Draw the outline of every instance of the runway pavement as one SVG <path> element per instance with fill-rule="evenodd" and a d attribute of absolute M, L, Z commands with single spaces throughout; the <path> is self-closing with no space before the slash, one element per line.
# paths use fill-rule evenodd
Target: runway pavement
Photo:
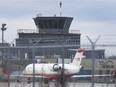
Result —
<path fill-rule="evenodd" d="M 19 82 L 21 83 L 14 82 L 10 82 L 10 84 L 6 83 L 7 82 L 2 82 L 1 84 L 0 82 L 0 87 L 33 87 L 33 83 L 28 84 L 27 82 Z M 74 83 L 67 83 L 65 87 L 90 87 L 93 85 L 90 83 L 76 83 L 72 82 Z M 55 83 L 51 82 L 48 84 L 44 84 L 39 82 L 35 82 L 35 87 L 62 87 L 60 85 Z M 100 83 L 95 83 L 95 86 L 93 87 L 116 87 L 116 84 L 112 84 Z"/>

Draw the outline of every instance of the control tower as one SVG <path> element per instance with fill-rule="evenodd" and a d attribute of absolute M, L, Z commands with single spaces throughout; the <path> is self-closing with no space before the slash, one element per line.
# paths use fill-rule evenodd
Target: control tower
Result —
<path fill-rule="evenodd" d="M 39 17 L 33 18 L 38 29 L 39 34 L 40 33 L 55 34 L 65 34 L 69 33 L 69 28 L 73 19 L 72 17 L 55 17 L 57 16 L 51 17 L 41 17 L 37 16 Z"/>
<path fill-rule="evenodd" d="M 53 16 L 38 16 L 32 19 L 34 20 L 34 21 L 37 28 L 38 29 L 33 30 L 29 29 L 19 29 L 18 32 L 19 38 L 16 39 L 16 46 L 32 46 L 34 45 L 30 42 L 34 41 L 36 42 L 36 46 L 50 46 L 50 47 L 52 48 L 43 48 L 36 50 L 37 52 L 36 51 L 36 56 L 40 56 L 49 55 L 49 56 L 54 55 L 60 55 L 66 58 L 69 58 L 74 54 L 76 53 L 74 51 L 73 53 L 67 49 L 72 49 L 72 44 L 73 45 L 76 45 L 75 46 L 75 47 L 73 46 L 73 49 L 74 48 L 78 48 L 80 44 L 80 35 L 81 37 L 80 31 L 76 29 L 72 30 L 69 29 L 72 21 L 73 19 L 73 17 Z M 32 58 L 31 54 L 30 56 L 32 50 L 31 49 L 30 53 L 29 50 L 28 50 L 24 51 L 24 50 L 19 53 L 23 52 L 22 53 L 22 56 L 25 51 L 28 56 L 30 57 L 28 58 Z M 62 52 L 62 48 L 64 48 L 64 53 Z M 56 47 L 55 46 L 60 46 L 62 47 L 58 47 Z M 55 47 L 51 47 L 51 46 L 53 46 Z M 23 57 L 24 56 L 20 57 L 23 58 Z M 65 46 L 63 47 L 61 46 Z M 27 53 L 26 51 L 27 51 L 28 51 Z"/>

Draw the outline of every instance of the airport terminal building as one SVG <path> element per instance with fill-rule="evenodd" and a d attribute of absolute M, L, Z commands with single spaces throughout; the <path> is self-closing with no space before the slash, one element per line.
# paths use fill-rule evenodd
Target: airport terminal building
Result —
<path fill-rule="evenodd" d="M 80 30 L 77 30 L 76 28 L 72 30 L 73 29 L 70 29 L 71 24 L 73 19 L 73 17 L 54 16 L 42 16 L 40 15 L 34 18 L 33 19 L 37 28 L 38 29 L 19 29 L 17 32 L 18 36 L 19 37 L 15 39 L 15 45 L 14 43 L 11 47 L 13 49 L 4 49 L 4 59 L 26 59 L 24 58 L 32 59 L 33 57 L 33 47 L 35 50 L 35 57 L 38 58 L 53 58 L 57 57 L 64 58 L 74 58 L 72 57 L 76 54 L 75 53 L 74 51 L 69 51 L 69 49 L 76 49 L 80 47 L 81 41 L 81 35 Z M 99 50 L 95 50 L 95 56 L 97 59 L 104 58 L 105 52 L 106 51 L 101 49 Z M 92 52 L 90 49 L 89 51 L 85 51 L 84 54 L 86 57 L 87 58 L 91 58 Z M 10 44 L 6 45 L 10 48 Z M 0 44 L 0 46 L 4 46 L 2 45 Z"/>
<path fill-rule="evenodd" d="M 38 16 L 32 19 L 34 20 L 36 27 L 37 25 L 37 30 L 25 29 L 19 29 L 18 32 L 18 38 L 16 40 L 16 46 L 38 46 L 41 48 L 36 49 L 35 56 L 47 56 L 51 57 L 52 54 L 52 56 L 55 55 L 60 55 L 62 57 L 66 58 L 70 58 L 74 53 L 75 52 L 71 52 L 67 49 L 78 48 L 80 47 L 80 35 L 81 37 L 80 31 L 75 29 L 76 30 L 71 30 L 69 31 L 70 26 L 73 19 L 73 17 L 55 17 L 57 16 L 50 17 Z M 22 58 L 24 58 L 24 53 L 26 53 L 30 60 L 31 57 L 32 59 L 31 52 L 30 50 L 23 50 L 24 52 L 20 51 L 22 52 L 21 57 Z M 46 46 L 44 47 L 42 49 L 42 46 Z M 73 44 L 73 48 L 72 46 Z"/>
<path fill-rule="evenodd" d="M 17 33 L 18 33 L 18 38 L 16 40 L 16 46 L 39 46 L 39 48 L 35 48 L 35 56 L 39 58 L 44 56 L 45 57 L 49 58 L 54 57 L 68 58 L 72 58 L 75 54 L 75 52 L 73 51 L 69 51 L 69 49 L 75 49 L 80 47 L 81 41 L 81 35 L 80 30 L 75 29 L 71 30 L 70 28 L 71 22 L 72 24 L 73 17 L 54 16 L 42 16 L 40 15 L 34 18 L 33 19 L 37 28 L 38 29 L 19 29 Z M 30 48 L 26 49 L 20 50 L 15 55 L 21 56 L 18 58 L 24 59 L 26 53 L 26 56 L 30 59 L 32 59 L 32 49 L 28 49 Z M 105 50 L 97 50 L 96 53 L 96 58 L 101 59 L 99 58 L 104 58 L 104 54 Z M 91 58 L 92 51 L 86 51 L 85 54 L 87 58 Z"/>

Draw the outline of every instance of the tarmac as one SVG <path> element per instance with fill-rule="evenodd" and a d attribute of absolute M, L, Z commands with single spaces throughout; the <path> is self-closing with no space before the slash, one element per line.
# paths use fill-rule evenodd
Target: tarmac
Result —
<path fill-rule="evenodd" d="M 9 84 L 6 82 L 1 82 L 0 85 L 0 87 L 33 87 L 33 83 L 28 84 L 27 82 L 19 82 L 21 83 L 14 82 L 10 82 Z M 69 83 L 68 83 L 64 86 L 67 87 L 92 87 L 92 83 L 77 83 L 71 82 Z M 55 83 L 51 82 L 48 84 L 44 84 L 39 82 L 35 82 L 35 87 L 61 87 L 61 86 Z M 95 82 L 94 87 L 116 87 L 116 84 L 112 83 L 113 84 L 101 83 L 96 83 Z"/>

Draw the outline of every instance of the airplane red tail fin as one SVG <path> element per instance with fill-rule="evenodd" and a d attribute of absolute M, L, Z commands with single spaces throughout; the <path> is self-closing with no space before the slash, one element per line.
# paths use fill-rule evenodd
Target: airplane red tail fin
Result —
<path fill-rule="evenodd" d="M 76 66 L 80 66 L 81 64 L 82 59 L 84 50 L 86 50 L 84 48 L 81 48 L 74 50 L 77 51 L 73 60 L 71 64 L 75 65 Z"/>

